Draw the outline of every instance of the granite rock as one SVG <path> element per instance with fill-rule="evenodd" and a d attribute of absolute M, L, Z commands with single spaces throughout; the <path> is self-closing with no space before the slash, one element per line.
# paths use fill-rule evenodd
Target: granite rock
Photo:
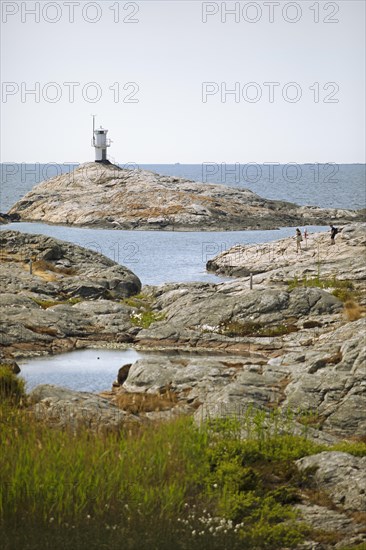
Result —
<path fill-rule="evenodd" d="M 299 206 L 288 202 L 264 199 L 249 190 L 211 184 L 199 183 L 180 178 L 160 175 L 149 171 L 137 169 L 124 169 L 112 164 L 103 165 L 91 162 L 80 166 L 70 173 L 59 175 L 36 186 L 13 206 L 9 215 L 20 215 L 21 220 L 126 229 L 220 230 L 268 229 L 307 223 L 320 225 L 327 224 L 329 219 L 347 221 L 363 219 L 359 211 L 328 209 Z"/>

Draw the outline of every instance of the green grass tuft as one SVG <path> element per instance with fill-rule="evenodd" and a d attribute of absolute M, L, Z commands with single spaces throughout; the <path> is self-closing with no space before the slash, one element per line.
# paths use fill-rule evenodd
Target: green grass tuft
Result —
<path fill-rule="evenodd" d="M 43 309 L 47 309 L 54 306 L 67 304 L 74 305 L 82 301 L 82 299 L 77 297 L 73 297 L 66 300 L 48 300 L 37 298 L 32 297 L 31 299 L 38 305 Z"/>
<path fill-rule="evenodd" d="M 3 402 L 18 403 L 25 398 L 25 383 L 23 379 L 14 374 L 8 366 L 0 364 L 0 400 Z"/>
<path fill-rule="evenodd" d="M 137 326 L 143 328 L 148 328 L 152 323 L 160 321 L 165 319 L 165 313 L 154 310 L 153 309 L 155 299 L 152 296 L 141 293 L 125 299 L 124 298 L 123 303 L 133 308 L 133 312 L 131 313 L 130 318 L 132 325 Z"/>
<path fill-rule="evenodd" d="M 335 277 L 329 278 L 321 278 L 318 276 L 309 278 L 305 276 L 301 279 L 295 276 L 293 280 L 288 281 L 288 285 L 289 289 L 297 288 L 302 286 L 307 287 L 315 287 L 324 289 L 329 288 L 333 288 L 337 290 L 346 290 L 350 291 L 354 290 L 354 285 L 352 281 L 346 280 L 340 280 Z"/>

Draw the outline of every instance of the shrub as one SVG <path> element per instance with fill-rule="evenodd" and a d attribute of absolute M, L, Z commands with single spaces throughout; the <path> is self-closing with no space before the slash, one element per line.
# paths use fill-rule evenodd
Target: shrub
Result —
<path fill-rule="evenodd" d="M 139 393 L 133 393 L 125 392 L 117 394 L 113 401 L 118 407 L 133 414 L 144 413 L 144 412 L 168 410 L 172 408 L 176 405 L 178 398 L 176 394 L 170 390 L 161 394 Z"/>
<path fill-rule="evenodd" d="M 296 326 L 292 324 L 287 324 L 271 325 L 263 323 L 255 322 L 228 321 L 223 323 L 219 327 L 219 331 L 220 333 L 230 337 L 238 337 L 236 336 L 244 337 L 248 336 L 259 337 L 273 337 L 285 335 L 298 330 Z"/>
<path fill-rule="evenodd" d="M 366 456 L 366 442 L 362 441 L 343 441 L 332 446 L 329 450 L 334 451 L 338 451 L 347 453 L 351 454 L 355 456 L 362 457 Z"/>
<path fill-rule="evenodd" d="M 364 310 L 361 306 L 352 300 L 350 300 L 345 302 L 344 307 L 345 314 L 348 320 L 350 321 L 354 321 L 358 320 L 363 316 Z"/>

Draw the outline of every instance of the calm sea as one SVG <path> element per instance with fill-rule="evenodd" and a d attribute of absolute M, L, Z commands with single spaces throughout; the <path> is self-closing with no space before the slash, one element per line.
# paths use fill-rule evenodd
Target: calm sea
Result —
<path fill-rule="evenodd" d="M 205 266 L 207 261 L 221 252 L 237 244 L 256 244 L 267 242 L 294 235 L 294 228 L 287 227 L 276 230 L 221 232 L 182 232 L 160 231 L 132 231 L 84 228 L 21 222 L 0 226 L 0 230 L 12 229 L 24 232 L 48 235 L 59 239 L 77 244 L 101 253 L 115 261 L 126 266 L 139 276 L 143 284 L 155 285 L 171 282 L 190 282 L 197 281 L 218 283 L 228 279 L 206 272 Z M 307 226 L 308 232 L 323 231 L 329 228 L 321 226 Z"/>
<path fill-rule="evenodd" d="M 246 164 L 205 163 L 200 165 L 180 164 L 139 165 L 131 164 L 126 166 L 143 168 L 163 174 L 186 178 L 196 181 L 224 184 L 230 186 L 248 188 L 265 198 L 285 200 L 303 205 L 314 205 L 324 207 L 357 209 L 366 207 L 366 173 L 364 164 L 339 165 L 335 164 L 292 164 L 284 165 L 268 164 L 264 165 Z M 12 205 L 29 191 L 36 184 L 55 175 L 72 170 L 76 166 L 69 164 L 13 164 L 1 164 L 0 212 L 7 212 Z"/>

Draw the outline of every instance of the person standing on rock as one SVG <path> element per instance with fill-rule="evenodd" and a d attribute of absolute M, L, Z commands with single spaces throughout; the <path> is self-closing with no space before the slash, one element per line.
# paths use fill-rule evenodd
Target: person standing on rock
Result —
<path fill-rule="evenodd" d="M 330 225 L 331 239 L 331 245 L 334 245 L 335 243 L 335 237 L 338 232 L 338 228 L 334 227 L 331 223 Z"/>
<path fill-rule="evenodd" d="M 301 252 L 301 243 L 303 239 L 302 236 L 301 230 L 298 227 L 296 230 L 296 252 L 298 253 L 300 249 Z"/>

